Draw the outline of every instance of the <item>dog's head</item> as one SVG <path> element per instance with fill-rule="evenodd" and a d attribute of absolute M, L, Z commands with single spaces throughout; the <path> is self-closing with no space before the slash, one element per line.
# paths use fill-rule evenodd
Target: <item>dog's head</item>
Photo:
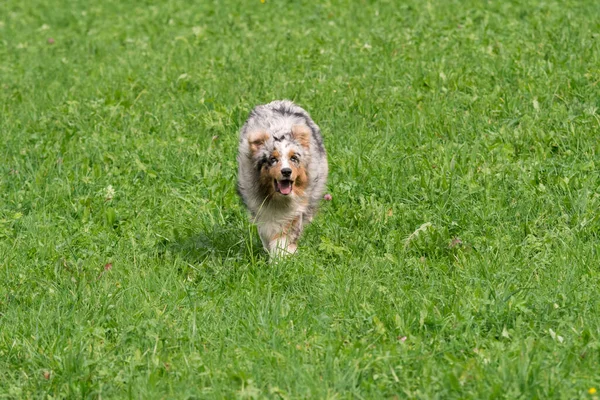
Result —
<path fill-rule="evenodd" d="M 275 198 L 282 198 L 288 196 L 303 196 L 307 181 L 306 168 L 310 159 L 309 149 L 311 130 L 306 125 L 294 125 L 289 132 L 283 132 L 275 134 L 271 134 L 263 130 L 254 131 L 248 135 L 248 140 L 252 159 L 259 174 L 259 183 L 261 192 L 266 196 L 271 196 Z"/>

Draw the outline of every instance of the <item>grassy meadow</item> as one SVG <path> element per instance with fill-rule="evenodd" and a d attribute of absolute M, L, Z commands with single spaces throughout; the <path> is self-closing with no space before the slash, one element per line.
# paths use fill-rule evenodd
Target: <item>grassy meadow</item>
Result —
<path fill-rule="evenodd" d="M 150 399 L 258 398 L 399 399 L 599 399 L 600 372 L 600 3 L 594 0 L 466 1 L 371 0 L 135 1 L 0 1 L 0 399 L 119 398 Z M 271 264 L 235 190 L 238 130 L 254 105 L 288 97 L 307 109 L 323 131 L 330 167 L 328 191 L 332 196 L 303 235 L 297 256 Z"/>

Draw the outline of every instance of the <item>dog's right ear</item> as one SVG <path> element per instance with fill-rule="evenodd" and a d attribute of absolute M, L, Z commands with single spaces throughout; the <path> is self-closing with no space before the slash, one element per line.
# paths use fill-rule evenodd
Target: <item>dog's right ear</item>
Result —
<path fill-rule="evenodd" d="M 251 152 L 254 154 L 261 148 L 264 146 L 265 142 L 269 139 L 269 134 L 265 131 L 260 130 L 256 131 L 248 133 L 248 141 Z"/>

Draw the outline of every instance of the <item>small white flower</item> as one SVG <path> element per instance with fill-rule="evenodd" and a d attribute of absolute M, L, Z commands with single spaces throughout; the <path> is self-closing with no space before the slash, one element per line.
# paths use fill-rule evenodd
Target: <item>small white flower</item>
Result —
<path fill-rule="evenodd" d="M 113 189 L 112 185 L 108 185 L 104 190 L 104 196 L 107 201 L 109 201 L 113 199 L 116 193 L 114 187 Z"/>

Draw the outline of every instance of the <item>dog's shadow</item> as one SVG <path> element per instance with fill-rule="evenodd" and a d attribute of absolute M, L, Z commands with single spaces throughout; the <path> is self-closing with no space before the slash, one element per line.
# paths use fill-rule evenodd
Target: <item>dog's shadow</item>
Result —
<path fill-rule="evenodd" d="M 263 258 L 262 245 L 256 234 L 250 227 L 215 224 L 208 226 L 204 226 L 200 230 L 181 232 L 174 232 L 175 237 L 171 240 L 164 242 L 164 249 L 179 255 L 190 264 L 198 264 L 211 259 L 224 261 L 228 260 L 257 259 Z"/>

